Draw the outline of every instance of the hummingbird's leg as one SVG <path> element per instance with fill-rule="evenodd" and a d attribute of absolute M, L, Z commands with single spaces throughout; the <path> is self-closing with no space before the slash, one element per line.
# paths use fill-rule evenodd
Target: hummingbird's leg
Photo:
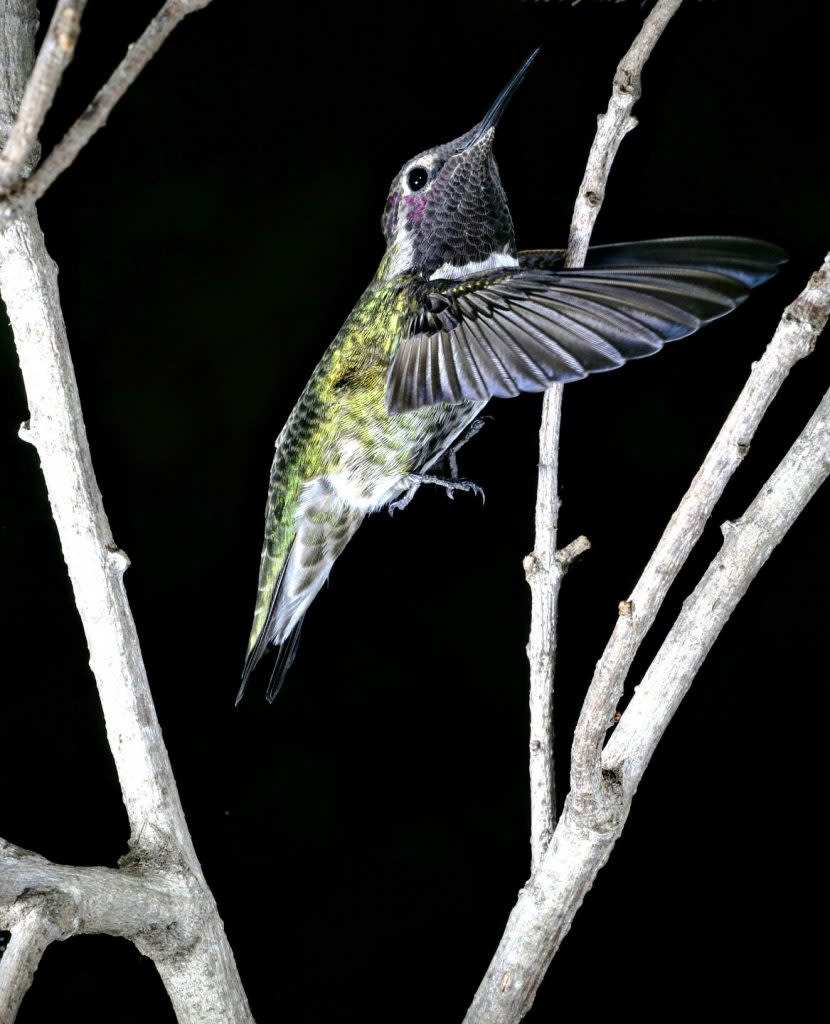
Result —
<path fill-rule="evenodd" d="M 459 450 L 481 430 L 489 416 L 483 416 L 477 418 L 470 423 L 459 438 L 445 453 L 443 457 L 449 471 L 449 477 L 411 473 L 408 478 L 410 485 L 402 496 L 387 506 L 390 515 L 407 507 L 414 497 L 419 486 L 423 483 L 430 483 L 444 488 L 451 500 L 455 491 L 470 491 L 481 496 L 484 502 L 484 493 L 481 487 L 470 481 L 460 479 L 456 454 Z"/>
<path fill-rule="evenodd" d="M 491 417 L 478 417 L 469 425 L 462 435 L 449 449 L 446 454 L 446 457 L 451 479 L 454 481 L 459 479 L 459 473 L 457 459 L 457 452 L 483 428 L 486 419 Z"/>
<path fill-rule="evenodd" d="M 420 480 L 414 483 L 403 493 L 401 497 L 388 505 L 388 511 L 390 516 L 395 514 L 394 513 L 407 507 L 412 500 L 420 485 Z"/>

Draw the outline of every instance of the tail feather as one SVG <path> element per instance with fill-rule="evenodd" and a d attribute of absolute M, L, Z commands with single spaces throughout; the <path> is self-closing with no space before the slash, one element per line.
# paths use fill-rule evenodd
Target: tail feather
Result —
<path fill-rule="evenodd" d="M 363 514 L 343 501 L 326 477 L 319 477 L 305 484 L 295 513 L 288 524 L 294 536 L 286 550 L 278 573 L 274 572 L 274 562 L 267 535 L 260 572 L 260 598 L 250 640 L 237 702 L 242 699 L 250 676 L 271 646 L 280 648 L 267 690 L 268 702 L 274 700 L 295 657 L 300 629 L 305 613 L 326 580 L 334 563 L 363 519 Z"/>
<path fill-rule="evenodd" d="M 260 606 L 263 596 L 263 579 L 267 577 L 267 537 L 262 556 L 260 572 L 260 588 L 254 622 L 243 669 L 240 687 L 235 702 L 235 706 L 240 703 L 245 693 L 251 674 L 265 655 L 275 633 L 275 614 L 287 564 L 290 558 L 293 542 L 283 562 L 282 567 L 272 587 L 268 602 L 268 611 L 263 623 L 257 624 L 261 617 Z"/>
<path fill-rule="evenodd" d="M 288 671 L 294 661 L 304 617 L 304 612 L 292 629 L 290 633 L 281 643 L 269 681 L 266 696 L 267 702 L 272 703 L 281 689 Z"/>

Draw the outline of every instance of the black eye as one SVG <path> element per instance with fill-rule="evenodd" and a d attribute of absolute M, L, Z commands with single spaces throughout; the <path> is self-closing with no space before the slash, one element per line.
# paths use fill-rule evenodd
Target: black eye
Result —
<path fill-rule="evenodd" d="M 407 178 L 407 183 L 410 190 L 414 192 L 420 190 L 426 183 L 428 179 L 428 172 L 423 166 L 417 166 L 409 171 Z"/>

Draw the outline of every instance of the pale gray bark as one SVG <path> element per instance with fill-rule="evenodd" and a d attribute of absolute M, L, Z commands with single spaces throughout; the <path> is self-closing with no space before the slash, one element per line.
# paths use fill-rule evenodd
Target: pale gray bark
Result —
<path fill-rule="evenodd" d="M 23 999 L 30 986 L 41 958 L 47 947 L 54 941 L 63 937 L 61 923 L 67 913 L 67 900 L 63 895 L 50 893 L 40 896 L 36 899 L 22 900 L 7 914 L 7 926 L 11 931 L 11 938 L 0 963 L 0 1024 L 12 1024 Z"/>
<path fill-rule="evenodd" d="M 57 4 L 43 43 L 24 91 L 16 118 L 9 131 L 0 159 L 0 190 L 5 190 L 17 182 L 20 178 L 64 72 L 73 57 L 86 0 L 60 0 Z"/>
<path fill-rule="evenodd" d="M 557 605 L 562 579 L 570 560 L 557 555 L 559 441 L 562 410 L 562 385 L 555 385 L 545 392 L 539 438 L 539 467 L 536 502 L 534 551 L 525 560 L 526 575 L 531 589 L 531 628 L 527 651 L 530 664 L 530 761 L 531 873 L 538 868 L 556 824 L 556 800 L 554 778 L 553 694 L 557 633 Z M 641 72 L 663 30 L 683 0 L 660 0 L 649 14 L 635 40 L 617 68 L 608 110 L 598 117 L 598 127 L 575 204 L 570 227 L 566 266 L 583 266 L 593 229 L 601 206 L 612 162 L 624 137 L 637 123 L 630 111 L 641 94 Z M 584 538 L 579 551 L 590 546 Z"/>
<path fill-rule="evenodd" d="M 197 1024 L 253 1020 L 213 897 L 205 881 L 192 843 L 149 689 L 139 643 L 122 579 L 129 560 L 114 542 L 94 473 L 59 298 L 56 267 L 47 252 L 34 206 L 19 201 L 5 205 L 0 241 L 0 289 L 13 330 L 31 416 L 20 435 L 36 447 L 89 650 L 131 832 L 129 850 L 118 869 L 65 867 L 0 842 L 0 911 L 13 936 L 0 965 L 0 1021 L 10 1024 L 47 942 L 90 931 L 126 936 L 154 960 L 180 1021 Z M 36 15 L 34 4 L 16 0 L 5 5 L 0 26 L 0 62 L 5 70 L 0 97 L 0 118 L 14 145 L 6 168 L 23 167 L 33 142 L 31 125 L 39 124 L 52 97 L 51 85 L 27 90 Z M 124 90 L 184 14 L 205 5 L 206 0 L 168 2 L 153 23 L 150 42 L 128 58 L 129 68 L 116 73 L 117 83 L 100 103 L 99 114 L 60 155 L 61 166 L 67 165 Z M 24 112 L 26 125 L 13 121 L 22 96 L 33 98 Z M 12 187 L 19 197 L 28 186 Z"/>
<path fill-rule="evenodd" d="M 692 482 L 668 524 L 629 598 L 620 604 L 620 614 L 611 637 L 595 669 L 574 735 L 571 766 L 572 798 L 585 815 L 599 811 L 608 789 L 603 780 L 602 746 L 622 694 L 626 676 L 641 643 L 653 623 L 669 589 L 701 535 L 730 478 L 744 459 L 761 419 L 793 366 L 812 351 L 816 338 L 825 325 L 830 297 L 830 266 L 826 261 L 794 302 L 786 309 L 772 338 L 761 358 L 754 364 L 747 381 Z"/>
<path fill-rule="evenodd" d="M 0 212 L 6 218 L 13 217 L 22 205 L 30 204 L 42 197 L 58 176 L 72 164 L 80 151 L 106 122 L 112 110 L 146 65 L 158 51 L 175 27 L 189 14 L 206 7 L 212 0 L 167 0 L 136 42 L 130 45 L 125 56 L 85 110 L 28 180 L 20 181 L 14 189 L 4 182 L 3 186 L 13 193 L 13 201 L 7 201 Z M 38 113 L 41 121 L 49 104 Z"/>
<path fill-rule="evenodd" d="M 734 608 L 767 558 L 830 472 L 830 392 L 740 521 L 724 525 L 725 543 L 688 600 L 620 720 L 601 757 L 597 780 L 589 772 L 587 788 L 579 763 L 572 766 L 571 789 L 548 849 L 512 909 L 501 941 L 465 1019 L 465 1024 L 517 1024 L 531 1007 L 540 982 L 596 876 L 606 862 L 630 812 L 631 800 L 656 746 L 705 657 Z M 684 523 L 689 534 L 698 537 L 711 512 L 709 501 L 715 481 L 720 479 L 722 445 L 736 424 L 757 423 L 790 366 L 809 351 L 830 315 L 830 255 L 796 301 L 786 310 L 764 357 L 757 366 L 665 534 L 674 538 L 675 523 Z M 648 568 L 636 591 L 646 603 L 655 600 L 666 579 Z M 574 748 L 593 750 L 589 741 L 595 727 L 592 714 L 584 710 L 575 735 Z M 634 616 L 634 601 L 622 602 L 617 629 L 641 628 L 626 625 Z M 672 579 L 682 563 L 663 563 Z M 603 737 L 612 719 L 600 716 Z M 767 376 L 757 375 L 763 363 Z"/>
<path fill-rule="evenodd" d="M 630 800 L 665 730 L 715 640 L 748 587 L 803 508 L 830 473 L 830 394 L 828 390 L 810 421 L 740 520 L 722 523 L 723 545 L 683 607 L 660 649 L 631 698 L 625 712 L 603 751 L 602 761 L 604 774 L 622 787 L 626 800 Z M 824 277 L 824 321 L 830 308 L 830 253 Z"/>
<path fill-rule="evenodd" d="M 725 545 L 688 601 L 603 751 L 629 667 L 668 590 L 702 532 L 729 478 L 743 459 L 760 420 L 793 365 L 810 352 L 830 313 L 830 265 L 827 261 L 784 313 L 772 341 L 757 364 L 699 471 L 667 527 L 630 599 L 620 602 L 618 622 L 594 674 L 574 736 L 569 793 L 559 823 L 554 826 L 552 705 L 557 597 L 563 573 L 574 545 L 584 548 L 583 538 L 556 554 L 556 521 L 559 505 L 556 480 L 562 389 L 547 392 L 542 417 L 535 552 L 524 561 L 534 598 L 528 654 L 531 660 L 531 874 L 509 917 L 503 936 L 465 1019 L 465 1024 L 517 1024 L 529 1010 L 548 966 L 624 826 L 637 785 L 662 734 L 737 601 L 830 470 L 830 400 L 827 396 L 793 447 L 738 524 L 727 524 Z M 664 0 L 656 5 L 617 70 L 607 112 L 601 115 L 574 211 L 569 243 L 568 266 L 583 264 L 613 159 L 623 138 L 636 124 L 630 110 L 639 96 L 641 68 L 681 0 Z"/>

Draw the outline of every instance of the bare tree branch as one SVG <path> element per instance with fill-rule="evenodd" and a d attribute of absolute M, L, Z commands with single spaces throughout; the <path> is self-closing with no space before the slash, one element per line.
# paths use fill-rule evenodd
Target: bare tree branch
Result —
<path fill-rule="evenodd" d="M 56 267 L 49 257 L 35 213 L 31 210 L 6 227 L 0 238 L 0 287 L 14 332 L 31 418 L 21 429 L 21 436 L 37 448 L 75 597 L 89 645 L 90 663 L 99 687 L 109 738 L 131 827 L 131 844 L 135 850 L 165 842 L 193 865 L 197 864 L 151 698 L 137 635 L 122 580 L 129 560 L 115 545 L 93 470 L 59 298 Z"/>
<path fill-rule="evenodd" d="M 682 0 L 659 0 L 648 15 L 634 41 L 616 69 L 611 96 L 607 110 L 597 118 L 598 127 L 589 154 L 583 179 L 578 192 L 571 221 L 565 266 L 578 268 L 584 264 L 594 226 L 605 197 L 605 191 L 611 168 L 622 140 L 638 123 L 631 113 L 633 107 L 642 94 L 641 79 L 642 70 L 668 23 L 681 5 Z"/>
<path fill-rule="evenodd" d="M 830 473 L 830 394 L 828 390 L 810 421 L 742 517 L 721 527 L 724 539 L 720 552 L 713 560 L 689 598 L 632 697 L 603 754 L 603 772 L 623 787 L 627 800 L 632 797 L 658 743 L 705 658 L 747 588 L 793 522 Z M 830 287 L 825 295 L 823 319 L 830 313 Z M 830 253 L 824 269 L 830 271 Z"/>
<path fill-rule="evenodd" d="M 189 14 L 206 7 L 212 0 L 167 0 L 136 42 L 129 47 L 126 55 L 89 105 L 30 178 L 14 193 L 14 198 L 2 212 L 7 219 L 22 207 L 41 198 L 58 176 L 72 164 L 81 150 L 95 133 L 105 124 L 111 111 L 177 25 Z"/>
<path fill-rule="evenodd" d="M 608 743 L 602 763 L 602 800 L 585 802 L 573 788 L 539 868 L 520 893 L 506 925 L 505 932 L 465 1020 L 465 1024 L 517 1024 L 529 1010 L 541 980 L 600 869 L 604 866 L 626 821 L 636 787 L 663 732 L 738 599 L 830 471 L 830 397 L 828 393 L 794 445 L 739 522 L 727 525 L 725 543 L 688 600 Z M 780 356 L 780 332 L 789 333 L 789 346 L 807 350 L 830 313 L 830 264 L 826 262 L 807 287 L 810 298 L 809 313 L 795 320 L 789 306 L 769 348 Z M 623 601 L 622 613 L 627 619 L 633 610 Z"/>
<path fill-rule="evenodd" d="M 177 892 L 162 871 L 154 878 L 150 872 L 99 867 L 61 865 L 0 839 L 0 908 L 5 908 L 6 916 L 18 900 L 51 893 L 63 894 L 72 907 L 73 919 L 63 927 L 61 938 L 83 933 L 102 933 L 136 939 L 149 930 L 174 926 L 182 914 L 179 904 L 186 892 L 181 886 Z"/>
<path fill-rule="evenodd" d="M 810 351 L 830 312 L 827 263 L 786 312 L 763 358 L 754 366 L 750 379 L 630 599 L 620 602 L 620 618 L 590 688 L 574 740 L 571 790 L 553 834 L 554 812 L 552 742 L 551 708 L 557 596 L 563 572 L 572 556 L 572 544 L 556 556 L 556 518 L 559 504 L 556 482 L 562 389 L 546 392 L 540 439 L 539 485 L 536 510 L 536 551 L 524 562 L 533 593 L 531 636 L 531 813 L 532 874 L 511 913 L 498 948 L 465 1019 L 465 1024 L 517 1024 L 528 1010 L 553 956 L 625 823 L 637 782 L 679 701 L 740 595 L 828 472 L 827 411 L 824 404 L 742 521 L 741 540 L 734 540 L 735 551 L 754 551 L 741 561 L 725 549 L 690 600 L 697 617 L 692 628 L 690 617 L 678 622 L 649 672 L 646 694 L 633 700 L 602 759 L 601 753 L 628 668 L 670 584 L 702 530 L 722 489 L 746 451 L 756 426 L 793 364 Z M 629 112 L 640 93 L 641 68 L 681 0 L 658 2 L 617 70 L 609 109 L 601 116 L 573 215 L 566 265 L 582 266 L 612 162 L 623 136 L 637 124 Z M 713 588 L 731 579 L 737 594 L 718 616 L 702 614 Z M 682 638 L 690 628 L 695 641 L 685 664 Z M 765 543 L 751 547 L 763 531 Z"/>
<path fill-rule="evenodd" d="M 526 578 L 531 590 L 531 625 L 527 651 L 530 667 L 530 739 L 529 746 L 531 873 L 536 871 L 552 836 L 556 823 L 556 808 L 553 718 L 553 684 L 555 664 L 557 603 L 563 572 L 556 559 L 557 527 L 560 502 L 558 494 L 558 458 L 561 417 L 561 385 L 554 385 L 544 395 L 540 438 L 534 551 L 524 559 Z"/>
<path fill-rule="evenodd" d="M 134 623 L 122 581 L 128 560 L 114 543 L 93 470 L 58 295 L 56 269 L 47 252 L 34 210 L 19 217 L 0 234 L 0 287 L 13 329 L 31 415 L 21 434 L 38 449 L 50 501 L 90 651 L 90 664 L 96 677 L 110 743 L 131 827 L 129 863 L 146 861 L 169 873 L 170 882 L 189 886 L 192 927 L 184 921 L 170 944 L 155 951 L 154 959 L 181 1021 L 246 1021 L 252 1019 L 221 923 L 194 851 L 150 693 Z M 186 935 L 198 936 L 190 944 Z"/>
<path fill-rule="evenodd" d="M 536 870 L 550 840 L 556 821 L 554 778 L 553 701 L 558 596 L 563 574 L 556 556 L 558 510 L 558 459 L 563 385 L 555 385 L 545 393 L 539 439 L 540 450 L 533 553 L 524 561 L 532 597 L 530 637 L 527 649 L 530 662 L 530 791 L 531 813 L 531 872 Z M 630 111 L 641 93 L 641 71 L 663 31 L 683 0 L 660 0 L 649 14 L 628 52 L 617 66 L 608 110 L 598 117 L 598 126 L 573 211 L 565 266 L 583 266 L 593 228 L 601 206 L 610 169 L 622 139 L 637 123 Z"/>
<path fill-rule="evenodd" d="M 622 693 L 627 673 L 641 642 L 649 630 L 670 587 L 697 542 L 729 479 L 743 460 L 760 421 L 794 364 L 812 351 L 816 339 L 826 323 L 830 301 L 830 265 L 826 260 L 794 302 L 786 308 L 772 339 L 760 360 L 755 364 L 744 387 L 699 470 L 672 517 L 629 598 L 620 604 L 620 615 L 602 657 L 596 667 L 574 735 L 571 765 L 572 799 L 583 814 L 596 813 L 609 790 L 603 779 L 602 747 Z"/>
<path fill-rule="evenodd" d="M 0 191 L 6 190 L 18 180 L 35 145 L 37 137 L 65 70 L 73 58 L 86 0 L 59 0 L 22 98 L 18 113 L 0 157 Z"/>
<path fill-rule="evenodd" d="M 94 474 L 58 293 L 56 267 L 48 255 L 33 204 L 28 203 L 0 228 L 0 289 L 11 321 L 31 416 L 20 434 L 36 447 L 87 642 L 131 831 L 130 850 L 119 869 L 61 867 L 3 843 L 0 847 L 5 877 L 0 892 L 13 933 L 6 959 L 5 1024 L 10 1023 L 45 942 L 89 929 L 127 935 L 155 962 L 181 1023 L 220 1024 L 253 1020 L 214 901 L 193 847 L 150 693 L 138 639 L 122 579 L 129 560 L 115 545 Z M 102 100 L 60 155 L 60 168 L 67 165 L 179 20 L 208 0 L 170 0 L 99 96 Z M 0 79 L 0 125 L 18 124 L 15 114 L 32 61 L 34 1 L 10 0 L 0 23 L 0 66 L 10 68 Z M 47 905 L 54 897 L 72 916 L 59 922 Z M 38 897 L 31 915 L 18 916 L 28 897 Z M 18 982 L 11 978 L 16 963 L 21 973 Z"/>

